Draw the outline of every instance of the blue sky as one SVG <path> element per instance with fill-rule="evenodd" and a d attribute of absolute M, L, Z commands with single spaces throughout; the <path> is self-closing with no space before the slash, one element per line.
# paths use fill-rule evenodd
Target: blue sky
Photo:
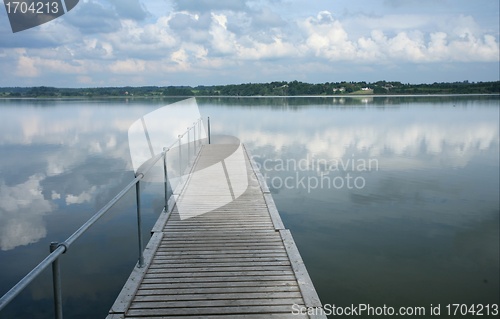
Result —
<path fill-rule="evenodd" d="M 359 1 L 327 0 L 81 0 L 76 8 L 59 18 L 38 27 L 13 34 L 10 28 L 5 10 L 0 9 L 0 86 L 46 86 L 69 87 L 168 85 L 205 85 L 296 80 L 313 83 L 345 81 L 370 81 L 385 80 L 409 83 L 429 83 L 447 81 L 499 81 L 499 24 L 499 0 L 365 0 Z"/>

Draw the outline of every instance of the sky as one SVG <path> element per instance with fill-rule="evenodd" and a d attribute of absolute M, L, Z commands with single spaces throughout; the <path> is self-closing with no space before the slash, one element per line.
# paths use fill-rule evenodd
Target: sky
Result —
<path fill-rule="evenodd" d="M 467 81 L 500 81 L 499 19 L 500 5 L 497 0 L 207 0 L 81 0 L 76 7 L 61 17 L 37 27 L 13 34 L 5 10 L 0 7 L 0 86 L 46 86 L 65 87 L 214 85 L 296 80 L 311 83 L 350 81 L 399 81 L 405 83 L 423 83 Z"/>

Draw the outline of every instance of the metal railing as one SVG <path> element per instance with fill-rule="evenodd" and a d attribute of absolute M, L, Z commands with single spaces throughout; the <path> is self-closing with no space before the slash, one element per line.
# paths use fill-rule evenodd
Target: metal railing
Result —
<path fill-rule="evenodd" d="M 148 160 L 138 168 L 135 174 L 135 178 L 114 197 L 76 231 L 63 242 L 50 242 L 50 254 L 4 295 L 0 299 L 0 312 L 4 308 L 36 278 L 52 264 L 52 276 L 54 297 L 55 319 L 63 319 L 63 308 L 59 257 L 68 251 L 69 247 L 116 204 L 127 192 L 135 186 L 136 190 L 137 221 L 139 257 L 137 267 L 141 268 L 144 266 L 141 213 L 141 199 L 140 182 L 159 160 L 163 158 L 164 184 L 164 191 L 165 201 L 164 210 L 168 212 L 168 185 L 167 154 L 174 147 L 179 146 L 179 163 L 181 159 L 181 140 L 187 133 L 188 137 L 188 162 L 191 154 L 190 131 L 193 130 L 193 155 L 196 154 L 197 143 L 202 143 L 201 138 L 201 127 L 202 119 L 200 118 L 182 134 L 178 136 L 178 140 L 173 143 L 168 147 L 164 147 L 162 152 L 153 157 Z M 208 118 L 207 128 L 208 130 L 208 140 L 210 145 L 210 119 Z"/>

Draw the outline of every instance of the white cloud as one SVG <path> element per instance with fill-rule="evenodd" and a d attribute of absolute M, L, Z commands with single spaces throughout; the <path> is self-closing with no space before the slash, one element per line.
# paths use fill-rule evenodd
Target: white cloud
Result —
<path fill-rule="evenodd" d="M 292 149 L 297 145 L 305 145 L 305 151 L 309 157 L 331 160 L 350 157 L 352 152 L 359 152 L 371 157 L 385 158 L 379 161 L 385 170 L 399 170 L 417 164 L 421 167 L 436 165 L 449 165 L 455 167 L 464 167 L 478 153 L 498 146 L 500 142 L 498 124 L 493 120 L 486 120 L 470 123 L 458 118 L 459 124 L 426 118 L 423 122 L 417 117 L 414 121 L 402 124 L 395 124 L 394 119 L 389 118 L 372 123 L 361 120 L 357 123 L 350 124 L 348 120 L 336 120 L 324 121 L 311 115 L 300 116 L 302 130 L 307 131 L 306 135 L 299 131 L 292 131 L 277 135 L 267 122 L 253 129 L 245 129 L 237 133 L 243 142 L 256 148 L 273 148 L 272 154 L 280 154 L 288 149 Z"/>
<path fill-rule="evenodd" d="M 487 61 L 494 62 L 499 60 L 500 53 L 499 44 L 493 36 L 489 35 L 485 35 L 482 39 L 470 35 L 462 40 L 455 40 L 450 42 L 448 46 L 449 57 L 454 61 L 461 61 L 465 62 L 470 61 Z"/>
<path fill-rule="evenodd" d="M 197 11 L 223 10 L 233 10 L 238 11 L 248 9 L 247 4 L 248 0 L 205 0 L 201 1 L 197 0 L 174 0 L 174 5 L 178 10 Z"/>
<path fill-rule="evenodd" d="M 113 63 L 109 66 L 109 70 L 114 73 L 121 73 L 125 74 L 130 73 L 139 73 L 144 71 L 146 65 L 145 61 L 136 59 L 129 59 L 125 60 L 120 60 Z"/>
<path fill-rule="evenodd" d="M 255 60 L 285 57 L 295 57 L 300 54 L 299 50 L 291 44 L 286 42 L 282 39 L 278 37 L 274 37 L 270 43 L 265 43 L 255 42 L 252 47 L 243 47 L 239 49 L 239 54 L 240 58 L 245 59 Z"/>
<path fill-rule="evenodd" d="M 124 113 L 114 107 L 81 108 L 78 101 L 71 102 L 71 107 L 64 107 L 56 101 L 38 101 L 35 105 L 50 105 L 50 109 L 35 107 L 25 108 L 20 113 L 19 108 L 2 108 L 0 131 L 2 146 L 19 145 L 19 149 L 25 149 L 25 145 L 44 145 L 39 157 L 33 160 L 33 165 L 30 169 L 41 173 L 31 175 L 23 170 L 16 173 L 19 178 L 26 174 L 26 180 L 11 185 L 0 178 L 0 249 L 7 250 L 39 241 L 47 234 L 44 218 L 56 209 L 54 201 L 63 199 L 66 204 L 87 203 L 116 186 L 116 179 L 111 184 L 92 186 L 96 182 L 92 178 L 92 163 L 85 167 L 87 161 L 91 161 L 97 158 L 108 158 L 112 163 L 120 162 L 119 166 L 132 171 L 131 163 L 127 159 L 129 155 L 128 145 L 124 139 L 129 126 L 144 112 L 144 108 L 133 108 Z M 72 174 L 73 178 L 69 182 L 57 176 L 63 173 Z M 8 157 L 12 157 L 10 161 L 17 161 L 14 154 L 1 154 Z M 96 156 L 87 156 L 94 151 L 103 152 Z M 51 190 L 43 186 L 51 184 Z"/>
<path fill-rule="evenodd" d="M 306 46 L 318 57 L 323 57 L 332 60 L 350 60 L 355 57 L 356 49 L 354 45 L 349 39 L 348 35 L 339 21 L 334 20 L 330 12 L 326 11 L 323 11 L 318 14 L 316 18 L 311 17 L 306 19 L 301 25 L 302 29 L 306 31 L 307 37 L 305 41 Z"/>
<path fill-rule="evenodd" d="M 297 141 L 306 143 L 308 152 L 312 156 L 327 159 L 335 159 L 349 157 L 349 150 L 354 149 L 361 152 L 366 152 L 371 157 L 384 157 L 386 152 L 390 152 L 397 156 L 404 156 L 398 159 L 398 165 L 383 165 L 385 170 L 390 170 L 406 168 L 405 163 L 407 158 L 413 162 L 417 159 L 420 166 L 431 165 L 445 161 L 450 165 L 463 168 L 478 151 L 485 150 L 498 142 L 498 131 L 496 127 L 486 126 L 479 129 L 469 128 L 465 130 L 458 128 L 454 129 L 431 126 L 414 125 L 406 128 L 381 130 L 375 127 L 354 127 L 350 129 L 329 129 L 317 134 L 310 141 L 302 140 L 296 136 L 277 136 L 254 132 L 244 134 L 244 140 L 260 146 L 272 145 L 278 153 L 284 148 L 293 146 Z M 424 154 L 431 156 L 433 160 L 418 161 L 418 156 Z"/>
<path fill-rule="evenodd" d="M 184 49 L 180 49 L 180 50 L 173 52 L 171 56 L 171 60 L 179 65 L 181 68 L 186 69 L 189 67 L 188 60 L 188 56 L 185 50 Z"/>
<path fill-rule="evenodd" d="M 92 186 L 89 190 L 85 191 L 78 195 L 68 194 L 67 194 L 65 199 L 66 205 L 77 204 L 82 204 L 86 202 L 90 202 L 94 197 L 97 191 L 97 187 L 96 186 Z"/>
<path fill-rule="evenodd" d="M 41 74 L 40 73 L 38 69 L 35 65 L 35 59 L 33 58 L 28 57 L 24 56 L 20 56 L 18 60 L 17 68 L 16 71 L 16 75 L 20 77 L 37 77 Z"/>
<path fill-rule="evenodd" d="M 114 5 L 115 9 L 120 17 L 127 19 L 141 20 L 146 18 L 149 14 L 145 6 L 141 1 L 137 0 L 108 0 Z"/>
<path fill-rule="evenodd" d="M 428 23 L 428 18 L 419 19 L 415 16 L 408 22 L 400 16 L 397 20 L 401 22 L 396 24 L 391 30 L 405 29 L 390 37 L 385 32 L 396 18 L 392 16 L 375 19 L 378 23 L 364 23 L 368 26 L 373 26 L 369 36 L 362 36 L 353 42 L 340 20 L 335 20 L 330 12 L 325 11 L 319 13 L 317 17 L 310 17 L 304 20 L 300 25 L 307 35 L 305 42 L 306 48 L 318 57 L 322 57 L 332 61 L 349 60 L 358 63 L 404 63 L 408 62 L 417 63 L 440 62 L 469 62 L 473 61 L 498 62 L 500 53 L 497 39 L 491 35 L 484 35 L 482 39 L 474 35 L 474 28 L 465 26 L 453 30 L 455 37 L 440 31 L 427 34 L 414 28 Z M 473 24 L 469 17 L 464 19 L 467 26 Z"/>
<path fill-rule="evenodd" d="M 236 35 L 227 29 L 227 17 L 223 14 L 218 14 L 212 13 L 212 18 L 213 22 L 210 28 L 209 32 L 211 36 L 211 45 L 214 50 L 218 53 L 225 54 L 230 54 L 236 52 L 237 43 L 236 42 Z"/>
<path fill-rule="evenodd" d="M 89 85 L 133 85 L 143 82 L 160 85 L 171 84 L 189 84 L 179 82 L 187 78 L 198 84 L 203 84 L 196 75 L 202 74 L 209 80 L 217 83 L 228 74 L 242 82 L 259 74 L 267 75 L 270 68 L 283 71 L 274 74 L 275 79 L 290 80 L 303 78 L 316 79 L 318 72 L 302 67 L 309 64 L 319 65 L 321 70 L 330 70 L 334 62 L 342 62 L 346 70 L 356 70 L 360 79 L 369 72 L 365 66 L 379 66 L 373 70 L 383 70 L 390 74 L 395 66 L 421 73 L 424 65 L 431 63 L 451 63 L 456 70 L 471 69 L 470 63 L 499 63 L 499 32 L 484 26 L 479 13 L 462 10 L 459 3 L 452 11 L 443 13 L 444 7 L 439 5 L 440 13 L 422 8 L 413 13 L 414 6 L 388 6 L 387 12 L 369 5 L 358 13 L 341 15 L 332 13 L 332 5 L 313 2 L 301 12 L 289 12 L 298 8 L 288 2 L 278 6 L 274 1 L 204 2 L 175 1 L 170 11 L 152 12 L 145 20 L 146 10 L 144 4 L 136 0 L 129 0 L 120 14 L 114 3 L 84 2 L 65 18 L 29 32 L 35 34 L 45 31 L 42 44 L 22 34 L 19 39 L 9 35 L 1 49 L 5 57 L 0 62 L 0 68 L 12 74 L 15 80 L 27 79 L 45 85 L 60 76 L 62 83 L 81 83 Z M 141 8 L 136 17 L 132 17 L 132 8 Z M 325 8 L 311 15 L 312 8 Z M 14 82 L 4 79 L 5 85 L 10 86 Z M 158 7 L 167 8 L 150 3 L 150 8 Z M 134 75 L 123 79 L 120 74 Z M 97 19 L 101 27 L 95 28 Z M 300 74 L 289 70 L 301 70 Z M 376 13 L 368 14 L 370 8 Z M 409 79 L 414 75 L 408 72 Z"/>
<path fill-rule="evenodd" d="M 431 28 L 435 28 L 435 18 L 430 15 L 412 14 L 387 14 L 379 16 L 360 15 L 346 20 L 346 26 L 348 30 L 358 31 L 368 31 L 368 33 L 372 30 L 380 30 L 387 33 L 396 34 L 400 32 L 407 32 L 417 30 L 427 30 Z"/>
<path fill-rule="evenodd" d="M 108 59 L 114 57 L 114 49 L 112 45 L 108 42 L 100 40 L 96 38 L 85 38 L 82 42 L 76 49 L 72 49 L 74 55 L 78 56 L 80 58 L 93 58 Z"/>
<path fill-rule="evenodd" d="M 42 175 L 31 175 L 27 181 L 10 187 L 0 180 L 0 249 L 5 250 L 9 250 L 19 246 L 27 245 L 36 242 L 46 236 L 47 231 L 43 220 L 43 216 L 52 211 L 54 207 L 50 201 L 45 199 L 42 193 L 42 188 L 40 184 L 46 177 Z"/>
<path fill-rule="evenodd" d="M 449 55 L 449 49 L 447 46 L 447 34 L 443 32 L 435 32 L 430 35 L 431 41 L 430 39 L 429 46 L 428 50 L 430 54 L 430 55 L 434 56 L 437 60 L 446 60 Z"/>
<path fill-rule="evenodd" d="M 52 200 L 56 200 L 61 198 L 61 194 L 58 193 L 53 190 L 51 196 Z"/>
<path fill-rule="evenodd" d="M 142 24 L 131 20 L 125 20 L 121 21 L 121 28 L 115 32 L 110 33 L 102 37 L 113 51 L 115 56 L 119 57 L 138 58 L 144 58 L 157 59 L 164 56 L 178 44 L 178 41 L 168 25 L 171 16 L 165 16 L 159 18 L 153 23 Z"/>

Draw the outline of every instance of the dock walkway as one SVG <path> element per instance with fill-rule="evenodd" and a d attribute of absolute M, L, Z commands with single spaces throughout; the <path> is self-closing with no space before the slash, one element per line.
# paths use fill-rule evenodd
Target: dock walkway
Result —
<path fill-rule="evenodd" d="M 243 145 L 238 146 L 242 156 L 228 157 L 236 150 L 234 145 L 212 144 L 202 146 L 193 167 L 197 174 L 191 174 L 178 194 L 173 195 L 169 203 L 169 210 L 162 213 L 152 232 L 152 237 L 144 252 L 145 265 L 141 268 L 135 268 L 110 311 L 107 319 L 128 318 L 325 318 L 325 316 L 291 315 L 299 306 L 322 307 L 319 299 L 289 230 L 285 229 L 268 188 L 257 167 L 252 161 Z M 239 193 L 234 181 L 243 175 L 249 186 Z M 214 163 L 222 163 L 220 170 L 202 170 Z M 226 198 L 227 204 L 219 207 L 221 198 Z M 222 171 L 227 180 L 220 178 Z"/>

